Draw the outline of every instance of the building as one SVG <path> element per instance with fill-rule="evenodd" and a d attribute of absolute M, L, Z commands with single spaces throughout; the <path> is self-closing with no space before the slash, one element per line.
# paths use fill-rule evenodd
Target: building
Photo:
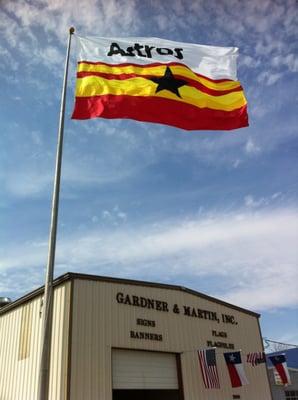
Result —
<path fill-rule="evenodd" d="M 151 400 L 226 400 L 230 399 L 255 400 L 271 400 L 271 395 L 265 363 L 254 368 L 245 362 L 246 353 L 263 350 L 258 314 L 183 287 L 122 279 L 68 273 L 55 280 L 50 379 L 50 400 L 121 400 L 125 399 Z M 0 400 L 36 400 L 38 369 L 40 350 L 41 317 L 43 287 L 0 309 Z M 198 360 L 197 350 L 216 346 L 218 372 L 221 389 L 205 389 Z M 241 349 L 244 367 L 250 384 L 237 388 L 232 388 L 224 358 L 222 353 Z"/>
<path fill-rule="evenodd" d="M 269 372 L 269 377 L 270 383 L 272 390 L 272 395 L 274 400 L 298 400 L 298 348 L 294 348 L 281 351 L 271 353 L 267 355 L 267 363 Z M 291 381 L 291 385 L 284 386 L 281 382 L 270 360 L 268 356 L 275 355 L 279 354 L 285 354 L 290 377 Z"/>

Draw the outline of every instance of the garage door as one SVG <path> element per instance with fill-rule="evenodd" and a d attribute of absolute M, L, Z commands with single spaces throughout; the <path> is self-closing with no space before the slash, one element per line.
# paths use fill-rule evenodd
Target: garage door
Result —
<path fill-rule="evenodd" d="M 113 389 L 113 400 L 124 399 L 132 399 L 136 398 L 141 399 L 172 399 L 174 400 L 179 399 L 179 388 L 176 361 L 176 354 L 142 351 L 113 349 L 112 354 L 112 367 Z"/>

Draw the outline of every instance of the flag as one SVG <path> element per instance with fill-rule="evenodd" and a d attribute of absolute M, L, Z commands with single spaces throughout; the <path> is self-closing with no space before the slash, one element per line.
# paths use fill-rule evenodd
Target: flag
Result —
<path fill-rule="evenodd" d="M 278 374 L 279 374 L 281 380 L 284 385 L 289 384 L 291 384 L 289 372 L 287 366 L 285 354 L 282 354 L 278 355 L 268 356 Z"/>
<path fill-rule="evenodd" d="M 188 130 L 229 130 L 248 126 L 247 103 L 242 87 L 236 76 L 236 61 L 239 50 L 235 47 L 218 47 L 176 42 L 163 39 L 134 37 L 122 38 L 80 37 L 76 35 L 79 52 L 75 98 L 75 104 L 72 118 L 81 120 L 100 117 L 105 118 L 126 118 L 169 125 Z"/>
<path fill-rule="evenodd" d="M 207 349 L 205 350 L 199 350 L 198 353 L 199 362 L 200 366 L 205 387 L 206 388 L 211 389 L 209 388 L 214 388 L 219 389 L 220 387 L 219 379 L 218 374 L 216 363 L 216 358 L 215 349 Z"/>
<path fill-rule="evenodd" d="M 281 380 L 280 376 L 276 370 L 274 368 L 273 373 L 274 377 L 274 381 L 275 385 L 279 386 L 283 386 L 282 380 Z"/>
<path fill-rule="evenodd" d="M 245 374 L 244 368 L 241 359 L 240 351 L 236 351 L 238 352 L 232 352 L 224 353 L 224 357 L 226 362 L 230 377 L 232 387 L 239 387 L 245 385 L 249 383 Z"/>
<path fill-rule="evenodd" d="M 247 354 L 247 363 L 249 363 L 253 366 L 260 365 L 258 364 L 265 363 L 266 359 L 265 358 L 265 353 L 263 352 L 251 352 Z"/>

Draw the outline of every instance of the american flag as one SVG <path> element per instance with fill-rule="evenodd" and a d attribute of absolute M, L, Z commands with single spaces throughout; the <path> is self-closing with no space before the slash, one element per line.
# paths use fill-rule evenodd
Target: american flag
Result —
<path fill-rule="evenodd" d="M 251 352 L 247 354 L 247 362 L 252 364 L 252 366 L 255 366 L 265 362 L 265 353 L 263 352 Z"/>
<path fill-rule="evenodd" d="M 218 374 L 216 363 L 216 358 L 215 349 L 206 349 L 204 350 L 199 350 L 198 352 L 198 356 L 202 374 L 205 387 L 208 388 L 214 388 L 219 389 L 220 387 L 219 379 Z"/>

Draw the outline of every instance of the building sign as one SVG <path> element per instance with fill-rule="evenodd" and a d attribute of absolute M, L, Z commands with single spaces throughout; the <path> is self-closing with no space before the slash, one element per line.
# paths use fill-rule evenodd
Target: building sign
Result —
<path fill-rule="evenodd" d="M 238 324 L 233 315 L 219 314 L 216 312 L 187 305 L 180 305 L 176 304 L 171 305 L 165 301 L 135 295 L 125 294 L 119 291 L 116 295 L 116 299 L 117 303 L 134 307 L 145 308 L 151 310 L 155 310 L 159 312 L 179 314 L 192 318 L 195 318 L 214 321 L 218 323 L 238 325 Z M 130 338 L 135 339 L 159 341 L 163 341 L 163 335 L 160 333 L 155 333 L 143 331 L 143 329 L 146 328 L 156 328 L 156 321 L 142 318 L 136 318 L 136 325 L 142 327 L 142 330 L 130 330 Z M 207 347 L 214 347 L 228 349 L 234 349 L 235 347 L 233 343 L 228 343 L 223 340 L 228 338 L 228 334 L 224 331 L 211 330 L 212 338 L 206 342 Z"/>
<path fill-rule="evenodd" d="M 134 339 L 153 340 L 157 341 L 161 341 L 164 339 L 163 338 L 162 334 L 158 334 L 150 332 L 137 331 L 131 330 L 130 333 L 130 338 Z M 136 324 L 141 326 L 144 327 L 148 327 L 155 328 L 156 326 L 156 322 L 157 321 L 140 318 L 136 318 Z"/>
<path fill-rule="evenodd" d="M 216 312 L 208 310 L 205 310 L 187 305 L 183 305 L 181 306 L 177 304 L 170 306 L 168 302 L 150 298 L 122 293 L 123 292 L 118 292 L 116 296 L 116 300 L 118 304 L 122 304 L 135 307 L 145 308 L 150 310 L 154 310 L 167 313 L 172 312 L 176 314 L 179 314 L 190 317 L 214 321 L 218 323 L 237 325 L 238 323 L 233 315 L 222 314 L 220 315 Z"/>
<path fill-rule="evenodd" d="M 228 349 L 234 349 L 235 347 L 233 343 L 227 343 L 222 341 L 221 339 L 226 339 L 229 337 L 228 336 L 227 332 L 221 331 L 212 330 L 211 332 L 213 337 L 212 340 L 207 340 L 207 347 L 214 347 Z"/>
<path fill-rule="evenodd" d="M 162 341 L 163 339 L 162 334 L 151 333 L 147 332 L 142 332 L 130 330 L 130 336 L 132 339 L 136 339 L 149 340 Z"/>
<path fill-rule="evenodd" d="M 228 343 L 220 341 L 215 341 L 209 340 L 206 342 L 207 346 L 208 347 L 212 347 L 228 349 L 234 349 L 235 347 L 233 343 Z"/>

